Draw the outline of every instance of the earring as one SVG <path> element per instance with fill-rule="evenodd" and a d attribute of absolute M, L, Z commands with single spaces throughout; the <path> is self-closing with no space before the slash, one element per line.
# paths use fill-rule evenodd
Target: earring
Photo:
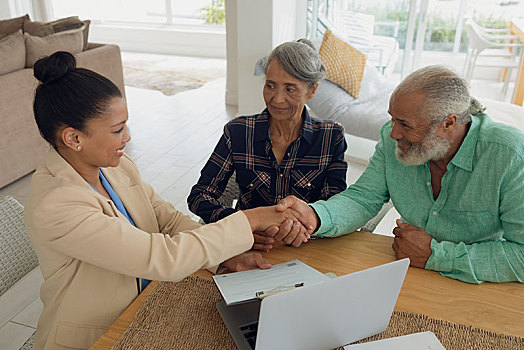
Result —
<path fill-rule="evenodd" d="M 81 150 L 81 146 L 77 146 L 76 148 L 77 150 Z"/>

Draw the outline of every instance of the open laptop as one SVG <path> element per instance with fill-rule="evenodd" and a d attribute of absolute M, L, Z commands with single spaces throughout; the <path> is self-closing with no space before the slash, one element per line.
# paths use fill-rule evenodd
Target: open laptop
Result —
<path fill-rule="evenodd" d="M 217 304 L 218 311 L 240 350 L 255 349 L 259 350 L 270 349 L 332 349 L 383 332 L 387 327 L 409 265 L 409 258 L 396 261 L 315 284 L 269 296 L 260 301 L 228 306 L 222 301 Z"/>

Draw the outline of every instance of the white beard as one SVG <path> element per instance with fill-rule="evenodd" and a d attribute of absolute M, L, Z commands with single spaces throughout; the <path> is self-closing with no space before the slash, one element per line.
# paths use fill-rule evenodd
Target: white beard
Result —
<path fill-rule="evenodd" d="M 403 164 L 407 166 L 412 166 L 421 165 L 432 160 L 438 160 L 444 157 L 448 152 L 451 146 L 450 141 L 443 139 L 436 135 L 436 127 L 430 131 L 427 137 L 418 143 L 413 143 L 406 141 L 398 140 L 396 150 L 396 158 Z M 404 150 L 399 147 L 399 143 L 404 146 L 408 146 L 409 150 Z"/>

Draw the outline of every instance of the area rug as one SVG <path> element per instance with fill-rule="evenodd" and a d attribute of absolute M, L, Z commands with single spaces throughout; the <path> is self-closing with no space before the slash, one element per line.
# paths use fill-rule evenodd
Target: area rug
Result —
<path fill-rule="evenodd" d="M 124 67 L 124 79 L 125 85 L 140 88 L 161 91 L 164 95 L 169 96 L 188 90 L 196 89 L 202 86 L 206 81 L 188 76 L 181 72 L 175 71 L 149 71 L 142 69 L 128 67 Z"/>
<path fill-rule="evenodd" d="M 128 53 L 123 55 L 123 60 L 124 82 L 126 86 L 161 91 L 164 95 L 171 96 L 181 92 L 193 89 L 197 89 L 209 81 L 217 79 L 225 76 L 225 63 L 223 66 L 219 60 L 200 58 L 193 58 L 189 59 L 185 57 L 153 55 L 137 54 L 133 55 Z"/>
<path fill-rule="evenodd" d="M 138 312 L 130 326 L 112 348 L 113 350 L 182 349 L 236 349 L 235 344 L 214 305 L 222 298 L 213 282 L 196 277 L 188 277 L 178 283 L 168 282 L 162 282 L 152 291 L 147 300 Z M 430 318 L 424 315 L 395 311 L 385 332 L 363 340 L 359 343 L 405 335 L 428 330 L 434 332 L 445 348 L 449 350 L 480 349 L 498 349 L 509 350 L 524 349 L 524 338 L 501 334 L 473 327 Z"/>

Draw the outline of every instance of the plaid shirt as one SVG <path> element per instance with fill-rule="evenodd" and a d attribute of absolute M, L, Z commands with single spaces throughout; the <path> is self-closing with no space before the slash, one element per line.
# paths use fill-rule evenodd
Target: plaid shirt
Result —
<path fill-rule="evenodd" d="M 300 136 L 290 144 L 279 166 L 272 150 L 272 145 L 269 132 L 269 114 L 267 109 L 258 115 L 238 117 L 225 125 L 223 134 L 210 158 L 202 170 L 198 182 L 192 189 L 187 201 L 190 210 L 199 216 L 207 223 L 219 220 L 237 211 L 236 209 L 223 206 L 217 200 L 222 194 L 232 174 L 236 171 L 236 179 L 240 192 L 237 208 L 241 210 L 263 206 L 273 205 L 286 196 L 291 194 L 308 202 L 325 199 L 346 189 L 346 178 L 347 164 L 344 159 L 344 153 L 347 147 L 344 136 L 343 126 L 336 122 L 311 118 L 305 107 L 302 116 L 304 122 Z"/>

